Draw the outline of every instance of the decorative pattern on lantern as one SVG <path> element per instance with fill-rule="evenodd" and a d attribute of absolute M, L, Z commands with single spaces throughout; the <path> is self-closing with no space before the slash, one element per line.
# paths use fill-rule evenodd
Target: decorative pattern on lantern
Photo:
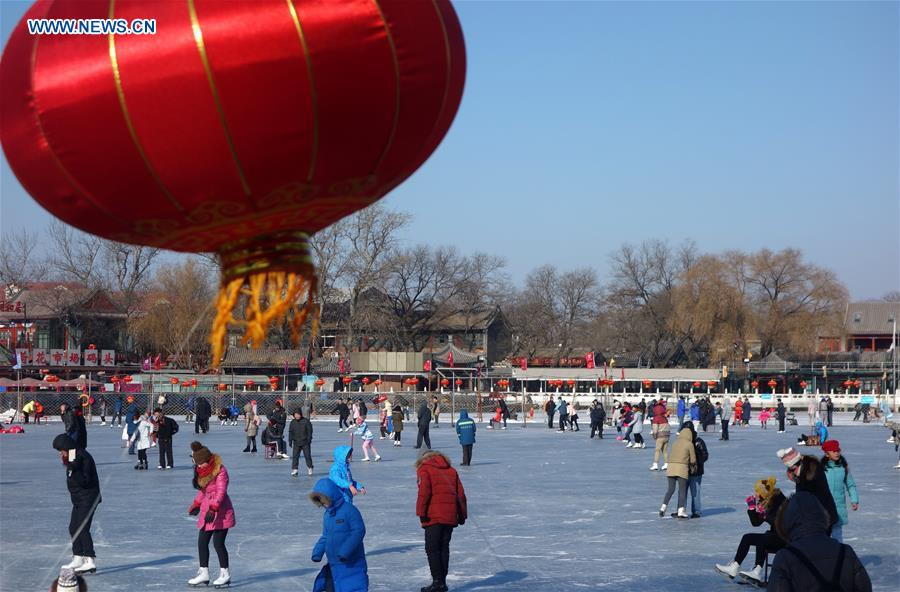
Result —
<path fill-rule="evenodd" d="M 349 385 L 352 381 L 352 379 L 350 376 L 347 376 L 343 377 L 342 381 L 345 385 Z"/>
<path fill-rule="evenodd" d="M 219 391 L 226 391 L 227 389 L 227 385 L 224 383 L 220 383 L 217 385 Z"/>
<path fill-rule="evenodd" d="M 253 387 L 255 383 L 254 382 L 252 379 L 249 379 L 245 381 L 245 385 L 248 389 Z"/>
<path fill-rule="evenodd" d="M 449 386 L 450 382 L 450 380 L 446 378 L 444 378 L 440 380 L 440 384 L 442 387 L 446 387 Z"/>
<path fill-rule="evenodd" d="M 646 380 L 642 381 L 643 388 L 648 389 L 649 389 L 652 387 L 653 383 L 651 380 Z"/>
<path fill-rule="evenodd" d="M 361 380 L 361 381 L 363 385 L 367 385 L 370 383 L 370 379 L 367 377 L 363 377 Z"/>
<path fill-rule="evenodd" d="M 463 380 L 458 378 L 455 381 L 456 388 L 457 387 L 461 387 L 463 383 Z"/>
<path fill-rule="evenodd" d="M 799 384 L 802 389 L 806 389 L 807 385 L 807 381 L 803 380 L 801 380 Z"/>
<path fill-rule="evenodd" d="M 466 62 L 462 30 L 449 0 L 359 2 L 354 0 L 242 2 L 147 0 L 141 2 L 37 0 L 12 32 L 0 63 L 0 140 L 11 168 L 27 191 L 46 209 L 66 223 L 104 238 L 186 252 L 217 252 L 223 271 L 210 340 L 212 366 L 220 364 L 228 326 L 244 330 L 243 343 L 261 346 L 269 326 L 288 321 L 296 344 L 308 315 L 317 330 L 316 279 L 308 241 L 309 235 L 376 201 L 409 177 L 433 152 L 449 129 L 462 97 Z M 25 19 L 59 17 L 83 19 L 155 18 L 161 36 L 29 35 Z"/>
<path fill-rule="evenodd" d="M 759 383 L 756 379 L 751 382 L 751 386 L 753 389 L 757 389 L 759 385 Z"/>
<path fill-rule="evenodd" d="M 774 379 L 770 379 L 767 383 L 767 384 L 770 388 L 774 390 L 777 385 L 777 381 Z"/>
<path fill-rule="evenodd" d="M 379 386 L 383 383 L 382 379 L 378 378 L 373 381 L 373 382 L 375 386 Z"/>
<path fill-rule="evenodd" d="M 567 386 L 571 388 L 575 386 L 576 382 L 574 379 L 568 379 L 566 383 L 567 383 Z"/>

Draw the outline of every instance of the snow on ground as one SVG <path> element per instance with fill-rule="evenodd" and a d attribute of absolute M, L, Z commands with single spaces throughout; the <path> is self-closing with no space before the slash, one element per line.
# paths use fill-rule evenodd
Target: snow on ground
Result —
<path fill-rule="evenodd" d="M 753 530 L 743 509 L 756 479 L 774 474 L 787 494 L 794 491 L 774 451 L 792 445 L 802 428 L 794 426 L 787 433 L 733 428 L 731 442 L 719 442 L 717 433 L 705 436 L 710 452 L 703 485 L 704 518 L 684 521 L 656 517 L 665 488 L 665 475 L 649 471 L 653 449 L 631 450 L 611 439 L 589 441 L 588 431 L 560 434 L 537 422 L 493 432 L 480 423 L 472 467 L 460 468 L 469 499 L 470 520 L 453 535 L 449 584 L 455 592 L 486 590 L 542 592 L 593 589 L 644 591 L 729 589 L 735 587 L 713 571 L 713 564 L 731 559 L 741 534 Z M 99 572 L 87 578 L 91 591 L 115 591 L 187 589 L 185 581 L 196 573 L 196 525 L 186 511 L 193 497 L 188 445 L 195 435 L 183 422 L 175 440 L 176 470 L 156 471 L 156 448 L 150 450 L 151 471 L 133 471 L 136 459 L 120 447 L 120 429 L 89 427 L 89 449 L 98 464 L 103 496 L 93 527 Z M 310 590 L 319 566 L 308 559 L 320 531 L 322 512 L 306 499 L 314 480 L 327 474 L 334 445 L 348 443 L 348 435 L 336 433 L 336 421 L 314 423 L 315 476 L 290 477 L 290 461 L 263 460 L 263 454 L 243 454 L 243 428 L 213 425 L 210 433 L 197 438 L 222 456 L 231 476 L 230 492 L 239 522 L 227 537 L 234 588 L 277 591 Z M 71 558 L 67 530 L 70 505 L 62 466 L 50 443 L 61 425 L 29 427 L 25 436 L 0 435 L 0 590 L 47 590 L 60 565 Z M 368 495 L 355 500 L 367 523 L 366 545 L 372 591 L 413 591 L 430 582 L 420 529 L 415 514 L 414 430 L 406 429 L 402 449 L 376 439 L 383 460 L 379 463 L 353 463 L 354 476 L 368 488 Z M 894 470 L 898 455 L 885 441 L 890 433 L 875 424 L 851 426 L 843 417 L 831 434 L 840 440 L 860 490 L 861 510 L 852 513 L 844 534 L 866 566 L 877 590 L 900 590 L 900 470 Z M 460 451 L 453 429 L 444 424 L 431 431 L 433 445 L 459 463 Z M 219 566 L 211 549 L 211 572 L 215 578 Z"/>

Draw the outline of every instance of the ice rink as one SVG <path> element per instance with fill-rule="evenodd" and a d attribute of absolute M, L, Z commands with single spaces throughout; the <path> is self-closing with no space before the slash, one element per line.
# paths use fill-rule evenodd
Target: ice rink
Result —
<path fill-rule="evenodd" d="M 449 583 L 451 590 L 543 591 L 605 589 L 621 591 L 724 590 L 736 587 L 714 571 L 713 563 L 731 560 L 741 534 L 751 530 L 744 503 L 757 479 L 773 474 L 787 495 L 793 491 L 775 451 L 794 444 L 802 426 L 778 435 L 774 429 L 732 429 L 731 442 L 718 441 L 719 434 L 704 434 L 710 453 L 703 484 L 704 517 L 691 520 L 658 519 L 657 512 L 665 487 L 664 474 L 649 471 L 653 450 L 629 450 L 612 438 L 589 441 L 588 431 L 560 434 L 537 422 L 491 431 L 479 423 L 473 465 L 459 471 L 468 495 L 470 520 L 453 534 Z M 196 573 L 196 519 L 186 514 L 194 495 L 188 453 L 194 430 L 184 422 L 175 438 L 175 470 L 157 471 L 156 448 L 150 450 L 151 471 L 134 471 L 135 458 L 121 447 L 121 430 L 90 426 L 88 448 L 98 464 L 103 498 L 92 527 L 99 571 L 87 579 L 91 591 L 178 590 Z M 336 433 L 336 421 L 316 421 L 313 448 L 315 474 L 292 478 L 289 460 L 278 461 L 240 452 L 244 445 L 243 427 L 222 427 L 214 422 L 210 433 L 196 438 L 222 456 L 231 478 L 229 491 L 238 521 L 227 538 L 234 589 L 283 591 L 309 590 L 320 567 L 308 558 L 321 529 L 322 512 L 306 499 L 313 481 L 327 474 L 334 445 L 348 443 L 349 436 Z M 45 591 L 71 554 L 67 529 L 70 507 L 63 468 L 50 440 L 62 430 L 59 422 L 27 429 L 26 435 L 0 435 L 0 590 Z M 355 500 L 367 524 L 366 545 L 371 591 L 415 591 L 430 582 L 420 526 L 415 515 L 414 429 L 408 424 L 401 449 L 376 439 L 383 461 L 376 463 L 353 462 L 354 477 L 368 488 L 368 495 Z M 869 571 L 876 590 L 900 590 L 900 472 L 894 447 L 884 442 L 891 433 L 876 424 L 849 426 L 846 421 L 832 428 L 832 437 L 839 439 L 859 487 L 861 503 L 843 532 Z M 433 448 L 447 452 L 456 466 L 461 454 L 453 428 L 446 424 L 431 430 Z M 209 565 L 214 578 L 219 570 L 214 551 Z"/>

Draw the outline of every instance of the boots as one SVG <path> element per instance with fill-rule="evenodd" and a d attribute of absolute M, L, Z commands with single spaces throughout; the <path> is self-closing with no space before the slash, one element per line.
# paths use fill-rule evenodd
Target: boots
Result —
<path fill-rule="evenodd" d="M 657 471 L 659 468 L 657 463 L 654 463 L 650 466 L 649 470 L 653 471 Z"/>
<path fill-rule="evenodd" d="M 230 585 L 230 576 L 228 568 L 220 568 L 220 572 L 219 577 L 213 582 L 214 588 L 229 587 Z"/>
<path fill-rule="evenodd" d="M 432 584 L 428 586 L 420 588 L 420 592 L 447 592 L 448 590 L 446 584 L 438 580 L 433 580 Z"/>
<path fill-rule="evenodd" d="M 75 569 L 79 567 L 84 561 L 84 557 L 80 556 L 73 556 L 72 561 L 69 563 L 62 566 L 64 568 Z"/>
<path fill-rule="evenodd" d="M 740 565 L 735 560 L 726 565 L 715 564 L 716 570 L 732 579 L 737 577 L 740 569 Z"/>
<path fill-rule="evenodd" d="M 209 571 L 207 567 L 201 567 L 198 571 L 197 575 L 193 578 L 187 581 L 189 586 L 196 587 L 202 585 L 208 586 L 209 582 Z"/>
<path fill-rule="evenodd" d="M 660 517 L 664 517 L 667 507 L 667 505 L 666 504 L 662 504 L 659 511 L 659 515 Z"/>
<path fill-rule="evenodd" d="M 680 507 L 678 510 L 677 514 L 677 518 L 682 519 L 689 519 L 689 516 L 686 511 L 684 507 Z"/>
<path fill-rule="evenodd" d="M 79 575 L 89 573 L 96 573 L 96 566 L 93 557 L 82 557 L 83 561 L 79 566 L 75 568 L 75 573 Z"/>
<path fill-rule="evenodd" d="M 667 470 L 668 466 L 668 464 L 666 463 L 664 463 L 661 468 L 660 470 Z"/>
<path fill-rule="evenodd" d="M 764 585 L 765 583 L 762 566 L 756 565 L 752 570 L 746 571 L 741 571 L 740 576 L 751 583 L 760 586 Z"/>

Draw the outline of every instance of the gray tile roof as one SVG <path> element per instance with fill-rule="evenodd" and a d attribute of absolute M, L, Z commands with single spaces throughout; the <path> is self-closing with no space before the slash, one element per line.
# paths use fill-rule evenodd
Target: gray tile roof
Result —
<path fill-rule="evenodd" d="M 890 336 L 892 332 L 892 319 L 900 323 L 900 302 L 879 302 L 857 302 L 848 304 L 845 315 L 844 330 L 849 335 L 883 335 Z"/>

